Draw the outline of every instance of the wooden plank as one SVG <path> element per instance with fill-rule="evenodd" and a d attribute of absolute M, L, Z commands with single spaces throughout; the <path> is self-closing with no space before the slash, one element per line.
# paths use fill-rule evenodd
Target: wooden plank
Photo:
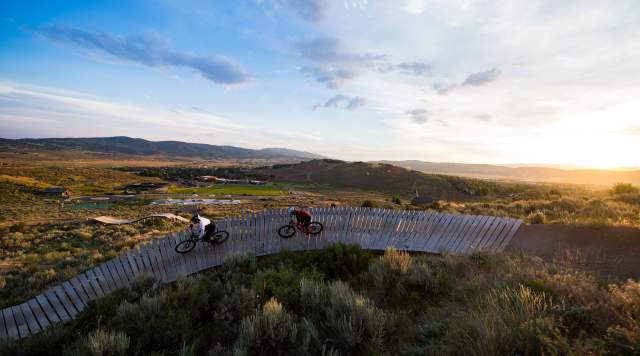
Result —
<path fill-rule="evenodd" d="M 98 280 L 99 278 L 95 273 L 95 268 L 84 272 L 84 275 L 93 291 L 94 292 L 96 297 L 99 298 L 105 295 L 106 291 L 103 290 Z"/>
<path fill-rule="evenodd" d="M 464 246 L 461 246 L 458 253 L 461 255 L 465 255 L 474 249 L 476 244 L 478 240 L 478 236 L 481 232 L 484 226 L 487 222 L 490 217 L 488 216 L 481 216 L 469 232 L 467 240 Z"/>
<path fill-rule="evenodd" d="M 34 312 L 32 310 L 28 302 L 26 302 L 19 305 L 30 333 L 34 335 L 42 330 L 38 322 Z"/>
<path fill-rule="evenodd" d="M 31 298 L 27 303 L 30 307 L 41 329 L 43 330 L 50 326 L 51 324 L 48 319 L 47 320 L 46 314 L 39 304 L 36 298 Z"/>
<path fill-rule="evenodd" d="M 0 341 L 1 343 L 3 339 L 7 339 L 9 338 L 5 324 L 5 318 L 2 310 L 0 310 Z"/>
<path fill-rule="evenodd" d="M 414 245 L 412 249 L 415 251 L 424 251 L 424 247 L 428 240 L 432 227 L 432 221 L 436 214 L 430 211 L 426 211 L 422 213 L 424 215 L 421 221 L 417 227 L 418 231 L 416 235 L 416 240 Z"/>
<path fill-rule="evenodd" d="M 426 247 L 430 240 L 437 225 L 437 221 L 442 218 L 442 214 L 435 212 L 429 212 L 429 215 L 423 226 L 424 231 L 422 240 L 418 246 L 417 250 L 419 251 L 426 252 Z"/>
<path fill-rule="evenodd" d="M 19 305 L 18 306 L 14 306 L 10 307 L 11 311 L 12 311 L 13 315 L 19 335 L 20 339 L 30 335 L 29 330 L 25 319 L 23 315 Z"/>
<path fill-rule="evenodd" d="M 52 288 L 52 290 L 55 295 L 61 303 L 71 319 L 80 312 L 75 308 L 72 302 L 64 291 L 63 286 L 59 285 Z"/>
<path fill-rule="evenodd" d="M 426 252 L 437 253 L 441 252 L 438 249 L 442 239 L 442 234 L 447 228 L 454 216 L 447 214 L 443 213 L 437 221 L 433 231 L 432 236 L 429 240 L 427 245 L 425 248 Z"/>
<path fill-rule="evenodd" d="M 447 252 L 446 247 L 449 242 L 450 237 L 452 232 L 459 226 L 460 219 L 460 215 L 451 215 L 450 219 L 448 220 L 446 225 L 443 225 L 440 234 L 437 246 L 434 246 L 435 252 L 442 253 Z"/>
<path fill-rule="evenodd" d="M 476 235 L 473 241 L 470 245 L 465 254 L 469 254 L 473 252 L 477 249 L 478 244 L 484 237 L 484 236 L 487 232 L 487 231 L 492 225 L 495 219 L 495 217 L 491 216 L 487 216 L 484 222 L 476 232 L 475 235 Z"/>
<path fill-rule="evenodd" d="M 496 248 L 496 252 L 502 252 L 511 240 L 521 225 L 522 224 L 522 220 L 516 219 L 511 219 L 514 220 L 507 234 L 504 239 L 500 242 L 500 245 Z"/>
<path fill-rule="evenodd" d="M 123 287 L 125 287 L 129 286 L 131 281 L 133 280 L 133 276 L 128 275 L 124 269 L 124 267 L 118 255 L 112 259 L 111 260 L 112 265 L 116 267 L 115 268 L 118 274 L 119 275 L 123 285 Z"/>
<path fill-rule="evenodd" d="M 45 297 L 49 305 L 50 305 L 60 321 L 65 322 L 71 320 L 71 317 L 66 310 L 56 295 L 52 290 L 48 290 L 43 296 Z M 52 316 L 48 314 L 47 315 L 50 321 L 52 320 Z M 40 305 L 44 305 L 41 302 Z"/>
<path fill-rule="evenodd" d="M 79 278 L 80 275 L 78 275 L 69 280 L 69 282 L 80 298 L 83 304 L 86 305 L 92 300 L 89 296 L 89 295 L 85 290 L 82 285 L 82 283 Z"/>
<path fill-rule="evenodd" d="M 466 246 L 468 246 L 473 235 L 472 235 L 478 224 L 481 220 L 483 216 L 474 215 L 470 223 L 460 237 L 457 244 L 453 248 L 452 252 L 456 254 L 461 254 L 464 250 Z"/>
<path fill-rule="evenodd" d="M 79 312 L 83 310 L 84 309 L 85 305 L 81 300 L 81 299 L 75 291 L 72 285 L 67 281 L 65 281 L 60 285 L 69 299 L 72 303 L 75 309 Z"/>
<path fill-rule="evenodd" d="M 56 312 L 53 307 L 45 296 L 45 295 L 42 294 L 37 296 L 36 295 L 35 299 L 43 311 L 50 324 L 54 324 L 60 322 L 61 320 L 57 313 Z"/>
<path fill-rule="evenodd" d="M 457 225 L 451 233 L 450 237 L 446 244 L 443 248 L 453 254 L 454 246 L 458 244 L 458 240 L 473 218 L 473 216 L 467 215 L 462 215 Z"/>
<path fill-rule="evenodd" d="M 482 251 L 483 247 L 487 242 L 489 240 L 493 238 L 493 232 L 497 227 L 501 221 L 502 219 L 498 217 L 494 217 L 493 222 L 489 225 L 484 234 L 482 239 L 476 244 L 475 251 Z"/>
<path fill-rule="evenodd" d="M 162 276 L 161 281 L 165 283 L 168 283 L 169 279 L 166 266 L 165 266 L 160 249 L 160 240 L 155 238 L 152 242 L 151 246 L 152 252 L 154 256 L 160 272 L 161 276 Z"/>
<path fill-rule="evenodd" d="M 18 339 L 20 336 L 19 330 L 13 315 L 12 307 L 9 307 L 2 310 L 3 316 L 5 322 L 6 330 L 8 338 L 13 339 Z"/>
<path fill-rule="evenodd" d="M 495 241 L 499 235 L 500 231 L 504 228 L 507 223 L 506 219 L 497 216 L 494 226 L 487 234 L 487 235 L 483 241 L 478 247 L 479 251 L 485 251 L 490 250 L 492 245 L 497 242 Z"/>
<path fill-rule="evenodd" d="M 126 278 L 123 276 L 121 276 L 121 272 L 119 271 L 118 270 L 113 259 L 106 261 L 105 264 L 104 264 L 109 271 L 112 277 L 117 288 L 117 289 L 126 288 L 128 285 Z"/>
<path fill-rule="evenodd" d="M 123 270 L 129 281 L 129 285 L 136 279 L 137 275 L 135 271 L 131 266 L 127 257 L 127 252 L 119 254 L 117 258 L 117 259 Z"/>
<path fill-rule="evenodd" d="M 451 242 L 447 247 L 447 248 L 451 253 L 455 254 L 457 250 L 458 246 L 464 238 L 468 231 L 476 220 L 476 215 L 465 215 L 461 224 L 461 226 L 455 234 Z"/>
<path fill-rule="evenodd" d="M 99 286 L 102 290 L 104 294 L 109 293 L 114 290 L 117 289 L 114 283 L 109 273 L 108 275 L 108 270 L 103 262 L 95 267 L 91 270 L 95 275 L 95 282 L 97 282 Z"/>

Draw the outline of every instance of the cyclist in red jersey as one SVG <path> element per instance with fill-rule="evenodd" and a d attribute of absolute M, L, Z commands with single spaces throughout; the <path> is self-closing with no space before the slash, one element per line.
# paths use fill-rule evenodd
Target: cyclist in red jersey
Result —
<path fill-rule="evenodd" d="M 296 222 L 303 225 L 306 231 L 307 230 L 309 229 L 309 225 L 311 222 L 311 218 L 312 216 L 310 212 L 306 210 L 301 209 L 297 209 L 293 207 L 289 207 L 287 210 L 288 212 L 291 216 L 296 218 Z"/>

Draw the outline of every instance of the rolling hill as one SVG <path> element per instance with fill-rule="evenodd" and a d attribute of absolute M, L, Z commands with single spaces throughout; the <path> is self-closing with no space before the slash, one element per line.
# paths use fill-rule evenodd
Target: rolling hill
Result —
<path fill-rule="evenodd" d="M 5 139 L 0 139 L 0 149 L 18 151 L 22 150 L 41 151 L 76 151 L 84 153 L 103 154 L 114 154 L 149 157 L 151 156 L 192 160 L 197 159 L 212 160 L 249 159 L 289 159 L 298 160 L 322 158 L 322 156 L 307 152 L 297 151 L 284 148 L 269 148 L 258 150 L 229 146 L 223 146 L 175 141 L 151 141 L 123 136 L 116 137 L 74 138 L 61 138 L 19 139 L 15 140 Z"/>
<path fill-rule="evenodd" d="M 406 197 L 415 196 L 416 190 L 423 201 L 443 199 L 465 200 L 480 196 L 501 194 L 505 192 L 504 185 L 497 183 L 470 178 L 464 178 L 445 175 L 428 174 L 388 164 L 379 164 L 360 162 L 346 162 L 337 160 L 323 159 L 303 162 L 295 164 L 284 164 L 253 169 L 252 173 L 264 176 L 276 182 L 291 182 L 324 185 L 336 188 L 372 191 L 401 195 Z"/>
<path fill-rule="evenodd" d="M 548 167 L 512 167 L 496 165 L 482 164 L 440 163 L 411 160 L 404 161 L 381 161 L 381 162 L 419 171 L 425 173 L 458 175 L 482 178 L 516 180 L 534 182 L 551 182 L 607 186 L 620 182 L 625 182 L 635 184 L 640 184 L 640 170 L 610 170 L 588 169 L 564 169 Z"/>

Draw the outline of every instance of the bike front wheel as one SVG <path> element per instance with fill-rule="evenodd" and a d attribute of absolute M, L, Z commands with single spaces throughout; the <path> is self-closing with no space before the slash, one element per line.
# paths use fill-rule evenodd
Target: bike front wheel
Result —
<path fill-rule="evenodd" d="M 291 225 L 287 225 L 280 227 L 278 230 L 278 234 L 283 238 L 289 238 L 296 234 L 296 230 L 295 226 Z"/>
<path fill-rule="evenodd" d="M 212 242 L 216 244 L 220 244 L 224 242 L 228 239 L 229 235 L 230 234 L 226 231 L 220 230 L 222 231 L 219 231 L 215 232 L 211 239 Z"/>
<path fill-rule="evenodd" d="M 178 253 L 186 253 L 192 251 L 196 244 L 196 241 L 190 239 L 180 242 L 177 246 L 176 244 L 175 251 Z"/>
<path fill-rule="evenodd" d="M 308 230 L 309 234 L 314 235 L 318 234 L 323 230 L 323 226 L 321 223 L 317 222 L 311 222 L 309 225 Z"/>

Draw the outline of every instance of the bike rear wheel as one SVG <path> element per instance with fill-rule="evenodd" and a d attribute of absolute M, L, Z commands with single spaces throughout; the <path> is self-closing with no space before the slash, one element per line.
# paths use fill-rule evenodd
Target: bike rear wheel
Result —
<path fill-rule="evenodd" d="M 309 234 L 314 235 L 318 234 L 323 230 L 323 226 L 321 223 L 317 222 L 311 222 L 309 225 L 308 230 Z"/>
<path fill-rule="evenodd" d="M 212 242 L 216 244 L 220 244 L 224 242 L 228 239 L 229 235 L 230 234 L 226 231 L 221 230 L 215 232 L 211 239 Z"/>
<path fill-rule="evenodd" d="M 192 251 L 196 244 L 196 241 L 192 239 L 188 239 L 188 240 L 183 241 L 176 245 L 175 250 L 178 253 L 186 253 Z"/>
<path fill-rule="evenodd" d="M 287 225 L 280 227 L 278 230 L 278 234 L 283 238 L 289 238 L 296 234 L 296 230 L 295 226 L 291 225 Z"/>

